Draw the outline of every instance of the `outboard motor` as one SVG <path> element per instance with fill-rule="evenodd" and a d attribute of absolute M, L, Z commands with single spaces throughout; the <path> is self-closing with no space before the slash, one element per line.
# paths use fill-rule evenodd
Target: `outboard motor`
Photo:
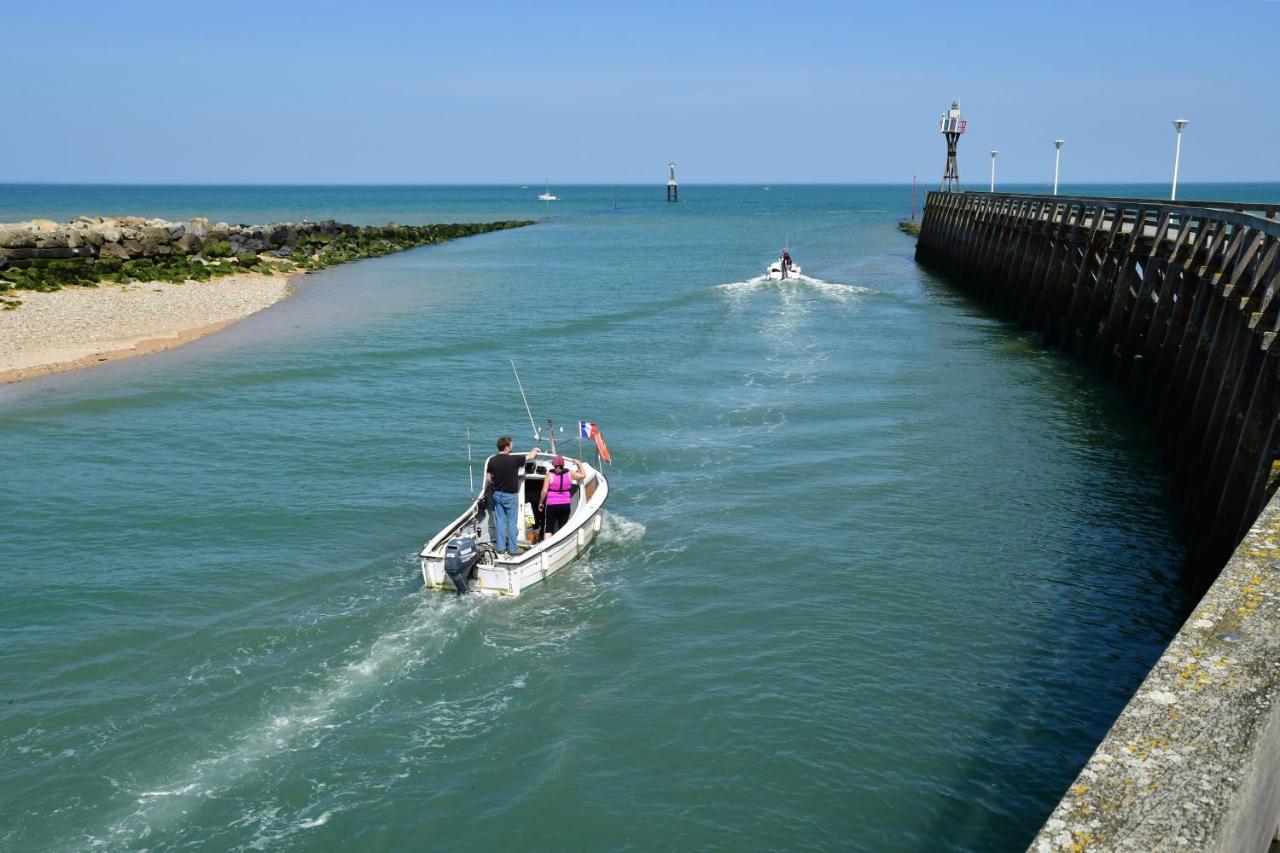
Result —
<path fill-rule="evenodd" d="M 469 581 L 474 577 L 479 557 L 475 537 L 454 537 L 446 544 L 444 567 L 445 573 L 453 584 L 458 595 L 466 594 L 469 590 Z"/>

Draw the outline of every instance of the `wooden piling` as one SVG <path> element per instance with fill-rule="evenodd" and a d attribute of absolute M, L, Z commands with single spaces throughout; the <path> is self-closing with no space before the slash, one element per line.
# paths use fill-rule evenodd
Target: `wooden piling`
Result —
<path fill-rule="evenodd" d="M 1211 574 L 1223 564 L 1265 503 L 1272 465 L 1280 453 L 1280 286 L 1280 205 L 1249 205 L 1233 202 L 1170 203 L 1153 200 L 1007 194 L 934 192 L 927 197 L 916 255 L 922 264 L 941 273 L 979 301 L 1083 361 L 1127 391 L 1147 415 L 1161 439 L 1182 497 L 1193 567 Z"/>

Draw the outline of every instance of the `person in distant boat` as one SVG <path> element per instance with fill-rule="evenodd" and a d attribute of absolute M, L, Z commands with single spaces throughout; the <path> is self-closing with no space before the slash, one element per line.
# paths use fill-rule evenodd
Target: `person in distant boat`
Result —
<path fill-rule="evenodd" d="M 788 249 L 784 248 L 782 255 L 781 267 L 783 276 L 786 277 L 789 273 L 793 263 L 790 255 Z"/>
<path fill-rule="evenodd" d="M 535 448 L 524 454 L 511 454 L 512 440 L 511 436 L 501 436 L 497 440 L 498 453 L 488 459 L 485 475 L 486 482 L 493 485 L 492 505 L 496 532 L 496 549 L 499 555 L 508 552 L 512 557 L 518 554 L 519 529 L 518 509 L 519 474 L 526 461 L 534 459 L 539 450 Z"/>
<path fill-rule="evenodd" d="M 540 499 L 540 508 L 544 515 L 543 530 L 543 540 L 547 539 L 560 530 L 569 518 L 573 483 L 584 479 L 583 466 L 580 460 L 572 459 L 575 464 L 575 470 L 571 471 L 564 466 L 564 457 L 557 455 L 552 461 L 552 467 L 545 478 Z"/>

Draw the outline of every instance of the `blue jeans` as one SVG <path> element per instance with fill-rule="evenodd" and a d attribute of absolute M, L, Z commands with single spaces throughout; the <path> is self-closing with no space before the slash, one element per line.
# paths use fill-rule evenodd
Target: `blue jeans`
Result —
<path fill-rule="evenodd" d="M 496 544 L 497 552 L 501 554 L 508 551 L 507 545 L 509 539 L 510 555 L 518 555 L 518 517 L 517 494 L 495 491 L 493 495 L 496 535 Z"/>

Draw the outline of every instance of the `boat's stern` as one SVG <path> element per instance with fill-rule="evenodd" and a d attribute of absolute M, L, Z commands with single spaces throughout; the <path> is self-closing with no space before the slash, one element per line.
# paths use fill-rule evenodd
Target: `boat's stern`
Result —
<path fill-rule="evenodd" d="M 481 562 L 475 566 L 473 575 L 468 582 L 468 592 L 491 595 L 510 596 L 518 595 L 521 587 L 514 583 L 514 577 L 510 567 L 506 564 L 513 561 L 503 560 L 499 563 Z M 432 553 L 431 548 L 424 548 L 419 557 L 424 584 L 429 589 L 444 590 L 456 592 L 456 588 L 445 570 L 445 559 L 440 553 Z"/>
<path fill-rule="evenodd" d="M 424 548 L 419 557 L 424 584 L 429 588 L 436 589 L 452 589 L 452 585 L 449 581 L 444 570 L 444 557 L 431 556 L 429 549 Z"/>

